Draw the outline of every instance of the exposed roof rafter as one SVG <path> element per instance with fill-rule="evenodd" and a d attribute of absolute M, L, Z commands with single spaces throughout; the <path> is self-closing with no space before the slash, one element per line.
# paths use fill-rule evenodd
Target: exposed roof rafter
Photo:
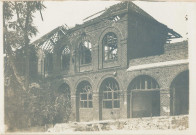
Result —
<path fill-rule="evenodd" d="M 44 52 L 49 53 L 53 53 L 53 51 L 54 47 L 59 40 L 64 37 L 68 35 L 68 30 L 67 28 L 69 27 L 61 26 L 56 28 L 55 29 L 41 37 L 41 38 L 33 42 L 31 45 L 33 45 L 42 49 Z"/>

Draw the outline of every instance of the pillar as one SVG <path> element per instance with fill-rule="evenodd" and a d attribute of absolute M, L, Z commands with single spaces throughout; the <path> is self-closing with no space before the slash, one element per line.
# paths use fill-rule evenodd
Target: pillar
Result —
<path fill-rule="evenodd" d="M 99 93 L 98 92 L 94 92 L 93 95 L 93 114 L 94 112 L 93 116 L 94 114 L 93 119 L 94 121 L 98 121 L 99 119 Z"/>
<path fill-rule="evenodd" d="M 77 115 L 76 110 L 76 95 L 71 95 L 71 105 L 72 109 L 71 107 L 72 111 L 70 115 L 70 121 L 76 121 L 77 116 L 75 115 Z"/>
<path fill-rule="evenodd" d="M 127 118 L 127 91 L 121 90 L 120 93 L 121 93 L 120 96 L 120 118 Z"/>
<path fill-rule="evenodd" d="M 160 92 L 160 115 L 163 116 L 169 116 L 170 114 L 170 89 L 168 88 L 164 88 L 166 89 L 161 89 Z"/>

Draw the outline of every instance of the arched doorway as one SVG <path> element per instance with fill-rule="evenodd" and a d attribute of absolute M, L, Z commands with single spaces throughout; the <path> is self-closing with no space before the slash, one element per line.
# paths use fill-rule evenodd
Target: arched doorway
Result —
<path fill-rule="evenodd" d="M 128 87 L 127 104 L 127 110 L 128 118 L 133 117 L 133 118 L 138 117 L 146 117 L 159 116 L 160 114 L 160 91 L 158 83 L 151 77 L 150 77 L 146 75 L 142 75 L 137 77 L 130 83 Z"/>
<path fill-rule="evenodd" d="M 188 114 L 189 112 L 189 71 L 185 71 L 176 76 L 174 80 L 172 82 L 170 88 L 171 92 L 170 109 L 171 115 L 177 115 Z"/>
<path fill-rule="evenodd" d="M 99 91 L 99 118 L 100 120 L 113 119 L 118 119 L 120 116 L 120 91 L 118 83 L 114 78 L 107 78 L 101 83 Z"/>
<path fill-rule="evenodd" d="M 68 84 L 66 83 L 63 84 L 59 87 L 55 93 L 55 108 L 57 111 L 57 115 L 55 117 L 55 123 L 59 123 L 68 122 L 70 114 L 71 114 L 71 97 L 70 88 Z"/>
<path fill-rule="evenodd" d="M 87 81 L 83 81 L 79 83 L 77 87 L 76 96 L 76 121 L 92 121 L 93 119 L 93 93 L 91 84 Z"/>

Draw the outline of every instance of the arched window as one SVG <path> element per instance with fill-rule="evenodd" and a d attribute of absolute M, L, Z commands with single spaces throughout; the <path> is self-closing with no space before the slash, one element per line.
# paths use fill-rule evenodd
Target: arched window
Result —
<path fill-rule="evenodd" d="M 145 90 L 150 89 L 155 89 L 159 87 L 157 83 L 153 78 L 146 76 L 140 76 L 136 78 L 132 81 L 132 84 L 131 82 L 132 85 L 130 85 L 129 89 L 134 90 L 143 90 L 147 89 Z"/>
<path fill-rule="evenodd" d="M 71 97 L 70 88 L 68 84 L 66 83 L 62 84 L 57 90 L 56 92 L 55 90 L 55 108 L 57 112 L 56 116 L 55 117 L 55 123 L 63 123 L 67 122 L 69 118 L 68 116 L 70 115 L 71 111 Z"/>
<path fill-rule="evenodd" d="M 77 90 L 79 92 L 80 104 L 80 108 L 91 108 L 93 107 L 92 100 L 92 88 L 89 82 L 85 81 L 82 82 L 78 85 Z"/>
<path fill-rule="evenodd" d="M 128 116 L 129 118 L 131 113 L 132 117 L 146 117 L 159 116 L 160 114 L 160 92 L 158 84 L 153 78 L 146 75 L 142 75 L 137 77 L 129 84 L 128 90 L 127 105 Z"/>
<path fill-rule="evenodd" d="M 118 42 L 116 34 L 112 32 L 110 32 L 106 34 L 103 38 L 102 45 L 103 43 L 103 56 L 105 61 L 110 60 L 117 60 L 118 56 L 117 54 L 118 48 Z"/>
<path fill-rule="evenodd" d="M 56 94 L 57 94 L 57 96 L 56 100 L 65 101 L 61 103 L 64 104 L 70 102 L 71 102 L 71 97 L 70 88 L 68 84 L 65 83 L 61 85 L 58 90 Z"/>
<path fill-rule="evenodd" d="M 53 54 L 51 53 L 47 53 L 44 60 L 44 68 L 46 73 L 51 73 L 53 69 Z"/>
<path fill-rule="evenodd" d="M 64 70 L 69 70 L 70 64 L 70 50 L 68 46 L 65 46 L 62 52 L 61 57 L 61 69 Z"/>
<path fill-rule="evenodd" d="M 80 52 L 80 56 L 79 60 L 80 58 L 80 63 L 81 65 L 86 64 L 90 64 L 92 60 L 91 52 L 92 50 L 92 44 L 88 41 L 84 41 L 80 43 L 80 48 L 79 46 Z"/>
<path fill-rule="evenodd" d="M 101 88 L 103 95 L 102 93 L 103 108 L 120 108 L 120 94 L 119 87 L 117 81 L 112 78 L 109 78 L 105 80 L 104 81 L 101 86 Z"/>
<path fill-rule="evenodd" d="M 171 94 L 170 99 L 171 99 L 170 102 L 170 111 L 171 115 L 181 115 L 188 114 L 189 112 L 189 71 L 185 71 L 181 73 L 175 77 L 175 78 L 172 82 L 170 88 L 171 89 L 170 94 Z"/>

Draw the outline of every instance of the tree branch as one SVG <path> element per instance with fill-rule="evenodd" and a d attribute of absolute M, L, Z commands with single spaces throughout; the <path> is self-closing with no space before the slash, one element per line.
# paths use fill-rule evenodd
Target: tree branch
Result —
<path fill-rule="evenodd" d="M 15 2 L 15 7 L 16 11 L 17 19 L 22 30 L 24 31 L 24 28 L 21 22 L 19 15 L 18 9 L 17 2 Z"/>

